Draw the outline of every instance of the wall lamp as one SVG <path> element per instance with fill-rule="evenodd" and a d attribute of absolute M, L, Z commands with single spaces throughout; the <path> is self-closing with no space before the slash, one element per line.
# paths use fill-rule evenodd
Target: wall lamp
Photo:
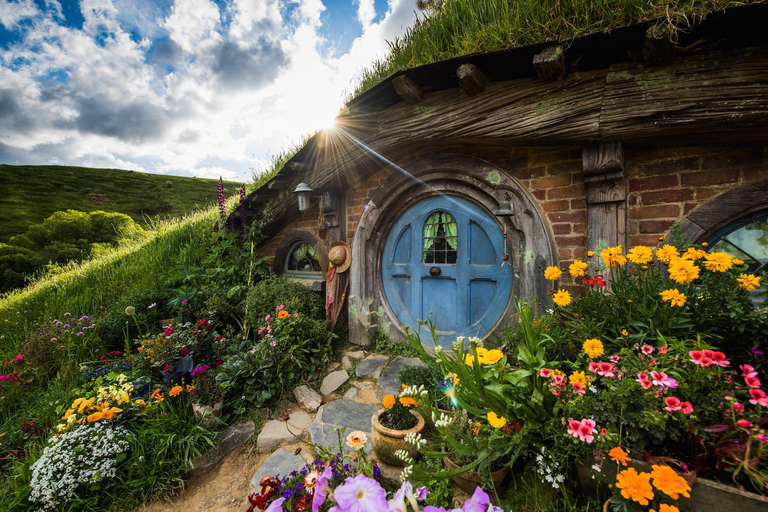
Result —
<path fill-rule="evenodd" d="M 313 189 L 307 184 L 301 181 L 293 192 L 297 194 L 298 200 L 298 207 L 299 211 L 304 212 L 309 211 L 311 207 L 311 196 Z"/>

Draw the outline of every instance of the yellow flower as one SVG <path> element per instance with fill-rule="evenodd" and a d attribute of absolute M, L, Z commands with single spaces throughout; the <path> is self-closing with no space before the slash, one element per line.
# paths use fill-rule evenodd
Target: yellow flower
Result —
<path fill-rule="evenodd" d="M 621 495 L 626 499 L 630 499 L 646 507 L 654 497 L 653 489 L 650 483 L 651 474 L 643 472 L 638 474 L 636 470 L 631 467 L 620 472 L 617 476 L 616 488 L 621 489 Z"/>
<path fill-rule="evenodd" d="M 601 252 L 601 257 L 606 266 L 610 268 L 626 264 L 627 259 L 622 253 L 622 245 L 617 245 L 619 246 L 605 248 Z"/>
<path fill-rule="evenodd" d="M 622 336 L 628 336 L 629 334 L 627 329 L 623 329 L 621 332 Z"/>
<path fill-rule="evenodd" d="M 730 269 L 733 265 L 733 257 L 727 253 L 721 252 L 715 252 L 709 253 L 705 256 L 705 266 L 708 270 L 716 272 L 724 272 Z"/>
<path fill-rule="evenodd" d="M 418 401 L 411 397 L 400 397 L 399 400 L 400 404 L 404 407 L 408 408 L 409 407 L 416 407 L 420 404 L 419 403 Z"/>
<path fill-rule="evenodd" d="M 384 397 L 382 401 L 383 406 L 387 409 L 392 409 L 392 408 L 395 404 L 395 399 L 393 395 L 389 394 Z"/>
<path fill-rule="evenodd" d="M 669 245 L 661 245 L 655 252 L 657 260 L 666 264 L 670 263 L 672 260 L 679 257 L 679 253 L 677 249 L 673 246 Z"/>
<path fill-rule="evenodd" d="M 454 386 L 458 385 L 460 381 L 460 380 L 457 374 L 452 372 L 449 373 L 445 376 L 448 377 L 450 376 L 453 377 L 453 382 Z"/>
<path fill-rule="evenodd" d="M 463 360 L 464 364 L 468 366 L 472 367 L 474 363 L 474 356 L 471 354 L 465 354 Z"/>
<path fill-rule="evenodd" d="M 680 284 L 687 284 L 699 277 L 700 269 L 693 261 L 682 258 L 676 258 L 670 262 L 668 272 L 671 279 Z"/>
<path fill-rule="evenodd" d="M 499 350 L 494 349 L 488 351 L 484 354 L 480 360 L 481 364 L 494 364 L 499 361 L 503 357 L 503 353 Z"/>
<path fill-rule="evenodd" d="M 697 260 L 704 258 L 707 254 L 706 251 L 693 247 L 691 247 L 681 256 L 688 259 Z"/>
<path fill-rule="evenodd" d="M 629 454 L 622 449 L 622 448 L 617 446 L 613 448 L 609 451 L 609 455 L 613 461 L 619 462 L 626 467 L 629 460 Z"/>
<path fill-rule="evenodd" d="M 474 436 L 478 436 L 481 429 L 481 425 L 479 423 L 473 422 L 470 425 L 470 429 Z"/>
<path fill-rule="evenodd" d="M 680 512 L 678 508 L 675 506 L 661 503 L 658 512 L 676 512 Z M 657 512 L 656 510 L 650 508 L 649 512 Z"/>
<path fill-rule="evenodd" d="M 742 274 L 737 277 L 738 286 L 743 289 L 750 291 L 755 289 L 760 286 L 760 277 L 749 274 Z"/>
<path fill-rule="evenodd" d="M 594 251 L 587 251 L 587 256 L 591 258 L 592 257 L 596 254 L 595 253 Z"/>
<path fill-rule="evenodd" d="M 653 252 L 651 248 L 646 246 L 634 246 L 628 253 L 626 258 L 636 264 L 646 264 L 652 262 Z"/>
<path fill-rule="evenodd" d="M 498 429 L 502 428 L 506 425 L 507 421 L 504 417 L 497 416 L 496 413 L 492 412 L 487 413 L 487 418 L 490 425 Z"/>
<path fill-rule="evenodd" d="M 69 417 L 75 413 L 75 410 L 73 409 L 68 409 L 65 414 L 61 419 L 63 420 L 67 420 Z"/>
<path fill-rule="evenodd" d="M 91 398 L 86 400 L 79 401 L 81 402 L 75 401 L 80 404 L 77 410 L 78 414 L 82 414 L 87 410 L 91 408 L 95 400 L 95 396 Z M 73 403 L 73 407 L 75 407 L 74 405 Z"/>
<path fill-rule="evenodd" d="M 572 277 L 581 277 L 586 276 L 588 267 L 587 263 L 579 260 L 575 260 L 569 267 L 569 272 Z"/>
<path fill-rule="evenodd" d="M 283 319 L 286 318 L 290 316 L 290 313 L 285 310 L 280 310 L 277 315 L 279 319 Z"/>
<path fill-rule="evenodd" d="M 174 397 L 178 396 L 183 390 L 182 386 L 175 386 L 168 392 L 169 396 Z"/>
<path fill-rule="evenodd" d="M 192 385 L 187 384 L 186 386 L 186 390 L 189 394 L 190 393 L 194 390 L 194 386 Z"/>
<path fill-rule="evenodd" d="M 558 280 L 562 275 L 562 271 L 558 267 L 550 266 L 545 269 L 544 275 L 545 279 L 549 280 L 554 281 Z"/>
<path fill-rule="evenodd" d="M 117 414 L 123 412 L 122 409 L 116 408 L 117 407 L 112 407 L 102 412 L 102 419 L 106 419 L 108 420 L 113 418 L 115 414 Z"/>
<path fill-rule="evenodd" d="M 708 243 L 707 242 L 703 242 L 701 245 L 703 246 L 701 247 L 707 247 L 708 245 Z"/>
<path fill-rule="evenodd" d="M 95 422 L 100 420 L 104 418 L 104 413 L 100 412 L 96 412 L 87 416 L 87 418 L 86 418 L 88 422 Z"/>
<path fill-rule="evenodd" d="M 585 388 L 587 387 L 589 380 L 584 371 L 574 371 L 569 377 L 569 381 L 571 385 L 579 384 Z"/>
<path fill-rule="evenodd" d="M 571 296 L 569 292 L 565 290 L 559 290 L 554 294 L 553 301 L 556 305 L 563 307 L 568 306 L 571 302 Z"/>
<path fill-rule="evenodd" d="M 740 266 L 744 265 L 744 261 L 740 259 L 734 258 L 733 261 L 733 265 L 736 266 Z"/>
<path fill-rule="evenodd" d="M 685 304 L 686 300 L 686 295 L 673 288 L 673 289 L 664 290 L 660 294 L 664 302 L 669 302 L 672 307 L 677 306 L 681 307 Z"/>
<path fill-rule="evenodd" d="M 146 407 L 146 403 L 145 401 L 141 399 L 138 399 L 134 401 L 134 406 L 139 407 Z"/>
<path fill-rule="evenodd" d="M 684 478 L 679 475 L 670 467 L 666 466 L 653 465 L 650 476 L 653 480 L 653 484 L 657 489 L 671 497 L 673 499 L 677 500 L 680 494 L 686 497 L 690 497 L 690 487 Z"/>
<path fill-rule="evenodd" d="M 584 351 L 589 357 L 593 359 L 598 357 L 604 354 L 604 348 L 602 342 L 598 339 L 587 339 L 584 343 L 582 347 Z"/>

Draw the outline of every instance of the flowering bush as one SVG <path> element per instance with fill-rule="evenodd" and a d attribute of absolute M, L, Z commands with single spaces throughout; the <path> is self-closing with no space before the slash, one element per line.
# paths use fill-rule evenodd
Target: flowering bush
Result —
<path fill-rule="evenodd" d="M 191 373 L 192 386 L 191 393 L 191 398 L 194 403 L 202 405 L 211 405 L 221 400 L 224 394 L 216 378 L 214 369 L 207 365 L 202 365 L 193 369 Z"/>
<path fill-rule="evenodd" d="M 397 396 L 390 394 L 383 397 L 382 401 L 382 405 L 385 411 L 380 417 L 380 421 L 385 427 L 397 430 L 407 430 L 414 427 L 417 423 L 417 419 L 411 412 L 420 406 L 421 402 L 421 398 L 428 395 L 428 391 L 421 386 L 417 387 L 413 387 L 403 384 L 403 388 Z"/>
<path fill-rule="evenodd" d="M 62 316 L 63 320 L 50 319 L 44 323 L 23 342 L 23 351 L 29 363 L 34 366 L 39 377 L 46 380 L 60 373 L 64 376 L 70 376 L 77 373 L 79 361 L 86 361 L 95 359 L 103 348 L 100 342 L 93 332 L 95 325 L 88 316 L 78 317 L 67 312 Z"/>
<path fill-rule="evenodd" d="M 96 483 L 102 480 L 115 477 L 118 463 L 125 458 L 125 453 L 129 448 L 132 435 L 128 430 L 120 426 L 113 426 L 103 423 L 95 423 L 82 425 L 49 440 L 49 444 L 44 450 L 42 455 L 31 467 L 32 472 L 30 501 L 37 503 L 44 510 L 49 510 L 74 497 L 79 487 Z"/>

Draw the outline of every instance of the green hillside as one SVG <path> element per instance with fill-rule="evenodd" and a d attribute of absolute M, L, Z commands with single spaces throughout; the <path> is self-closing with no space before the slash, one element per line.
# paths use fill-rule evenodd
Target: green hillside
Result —
<path fill-rule="evenodd" d="M 0 181 L 3 190 L 0 196 L 0 242 L 7 242 L 11 236 L 25 232 L 30 224 L 39 223 L 56 211 L 71 209 L 89 212 L 97 210 L 124 213 L 143 225 L 146 215 L 179 217 L 199 209 L 216 201 L 217 190 L 216 186 L 217 180 L 149 174 L 124 170 L 61 166 L 20 166 L 0 165 Z M 228 197 L 235 193 L 240 183 L 225 182 Z"/>

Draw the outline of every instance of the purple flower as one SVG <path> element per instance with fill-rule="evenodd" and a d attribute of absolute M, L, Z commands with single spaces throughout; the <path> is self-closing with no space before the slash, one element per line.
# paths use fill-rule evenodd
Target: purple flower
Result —
<path fill-rule="evenodd" d="M 76 334 L 77 335 L 75 336 L 82 337 L 85 335 L 84 332 L 79 332 Z"/>
<path fill-rule="evenodd" d="M 181 301 L 181 304 L 187 304 L 188 301 L 189 300 L 185 299 Z"/>
<path fill-rule="evenodd" d="M 239 190 L 240 198 L 240 202 L 242 202 L 245 197 L 246 193 L 246 189 L 245 184 L 242 184 L 241 188 Z"/>
<path fill-rule="evenodd" d="M 202 365 L 193 369 L 192 373 L 191 371 L 191 376 L 193 377 L 197 375 L 207 374 L 207 371 L 211 369 L 211 367 L 207 365 Z"/>
<path fill-rule="evenodd" d="M 312 503 L 312 512 L 318 512 L 320 507 L 324 504 L 327 495 L 330 490 L 328 487 L 328 482 L 333 474 L 332 467 L 327 467 L 316 481 L 315 494 L 314 492 Z"/>
<path fill-rule="evenodd" d="M 221 176 L 217 186 L 217 194 L 218 204 L 220 211 L 220 215 L 222 220 L 226 220 L 226 202 L 225 197 L 224 184 Z"/>
<path fill-rule="evenodd" d="M 214 223 L 213 231 L 214 233 L 218 233 L 219 231 L 219 224 L 217 220 L 215 224 Z"/>
<path fill-rule="evenodd" d="M 64 324 L 63 328 L 64 327 L 66 329 L 70 327 L 70 325 L 68 324 Z"/>
<path fill-rule="evenodd" d="M 87 316 L 83 316 L 79 318 L 80 323 L 81 322 L 89 319 L 89 317 Z"/>
<path fill-rule="evenodd" d="M 50 342 L 54 342 L 58 341 L 57 338 L 53 337 L 50 340 Z"/>
<path fill-rule="evenodd" d="M 364 475 L 359 475 L 353 478 L 348 477 L 343 485 L 336 488 L 334 492 L 334 497 L 340 509 L 346 512 L 356 512 L 381 511 L 389 509 L 386 499 L 386 492 L 377 481 Z"/>
<path fill-rule="evenodd" d="M 271 341 L 270 344 L 273 347 L 275 347 L 277 343 L 275 341 Z"/>
<path fill-rule="evenodd" d="M 66 313 L 65 311 L 64 316 L 67 317 L 71 316 L 71 313 L 67 312 Z"/>
<path fill-rule="evenodd" d="M 284 498 L 279 498 L 274 501 L 269 505 L 265 511 L 266 512 L 277 512 L 282 511 L 282 504 L 285 500 L 286 498 L 282 497 Z"/>
<path fill-rule="evenodd" d="M 754 347 L 750 347 L 750 350 L 753 354 L 758 355 L 760 356 L 765 354 L 764 351 L 761 350 Z"/>
<path fill-rule="evenodd" d="M 486 493 L 478 486 L 472 496 L 467 500 L 465 502 L 462 508 L 462 512 L 485 512 L 485 505 L 490 505 L 490 500 L 488 494 Z"/>

